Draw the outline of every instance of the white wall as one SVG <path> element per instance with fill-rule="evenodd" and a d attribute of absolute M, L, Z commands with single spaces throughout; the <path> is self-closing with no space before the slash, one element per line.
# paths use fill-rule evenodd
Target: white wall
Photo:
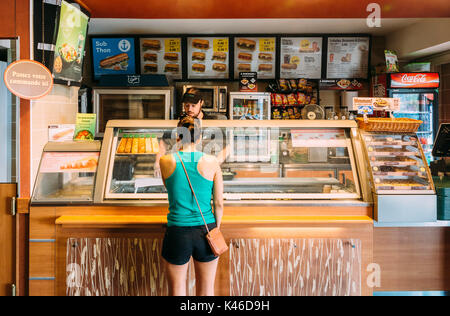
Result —
<path fill-rule="evenodd" d="M 76 114 L 78 110 L 78 87 L 69 87 L 55 84 L 50 94 L 41 99 L 31 101 L 31 172 L 31 187 L 33 188 L 43 149 L 48 140 L 48 126 L 52 124 L 75 124 L 76 120 Z"/>
<path fill-rule="evenodd" d="M 450 18 L 438 18 L 436 19 L 424 19 L 413 24 L 388 34 L 386 38 L 386 49 L 390 49 L 395 51 L 401 59 L 411 59 L 434 54 L 450 49 Z"/>

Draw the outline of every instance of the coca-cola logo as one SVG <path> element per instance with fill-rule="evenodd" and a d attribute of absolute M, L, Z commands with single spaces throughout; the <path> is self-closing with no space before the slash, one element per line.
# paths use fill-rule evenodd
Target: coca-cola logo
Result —
<path fill-rule="evenodd" d="M 401 78 L 402 83 L 425 83 L 427 82 L 427 78 L 425 74 L 421 74 L 413 75 L 404 74 Z"/>

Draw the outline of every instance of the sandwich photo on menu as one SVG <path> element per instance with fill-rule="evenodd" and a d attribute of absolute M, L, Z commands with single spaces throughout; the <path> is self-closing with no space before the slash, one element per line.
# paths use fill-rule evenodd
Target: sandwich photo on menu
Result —
<path fill-rule="evenodd" d="M 194 39 L 192 42 L 192 46 L 193 48 L 202 49 L 209 49 L 209 41 L 207 40 L 198 39 Z"/>
<path fill-rule="evenodd" d="M 179 71 L 179 65 L 177 64 L 166 64 L 164 71 L 165 72 L 171 72 L 178 73 Z"/>
<path fill-rule="evenodd" d="M 248 53 L 240 52 L 238 55 L 238 59 L 243 60 L 251 61 L 252 59 L 252 54 Z"/>
<path fill-rule="evenodd" d="M 252 40 L 246 39 L 239 39 L 236 44 L 238 48 L 247 50 L 251 50 L 251 51 L 255 50 L 256 46 L 256 42 Z"/>
<path fill-rule="evenodd" d="M 213 70 L 222 72 L 226 71 L 226 64 L 222 63 L 214 63 L 212 69 L 213 67 Z"/>
<path fill-rule="evenodd" d="M 251 64 L 245 63 L 243 63 L 238 65 L 238 70 L 242 72 L 247 72 L 251 71 Z"/>
<path fill-rule="evenodd" d="M 158 70 L 158 65 L 153 63 L 149 64 L 145 64 L 144 67 L 144 72 L 146 73 L 150 72 L 152 73 L 156 73 Z"/>
<path fill-rule="evenodd" d="M 198 72 L 205 72 L 205 65 L 196 63 L 192 65 L 192 70 Z"/>
<path fill-rule="evenodd" d="M 144 61 L 157 62 L 157 54 L 151 53 L 145 53 L 143 57 L 144 59 Z"/>
<path fill-rule="evenodd" d="M 206 57 L 205 53 L 201 52 L 193 52 L 192 56 L 192 60 L 195 60 L 204 61 Z"/>
<path fill-rule="evenodd" d="M 177 61 L 178 59 L 178 54 L 176 53 L 165 53 L 164 56 L 164 60 L 173 61 Z"/>
<path fill-rule="evenodd" d="M 150 50 L 159 51 L 161 48 L 161 42 L 158 40 L 144 40 L 142 43 L 143 50 Z"/>
<path fill-rule="evenodd" d="M 126 70 L 128 67 L 128 63 L 129 57 L 127 53 L 122 53 L 117 55 L 106 58 L 100 61 L 100 68 L 104 69 L 119 70 Z"/>
<path fill-rule="evenodd" d="M 214 52 L 212 58 L 212 60 L 225 61 L 227 57 L 227 54 L 223 52 Z"/>
<path fill-rule="evenodd" d="M 258 69 L 258 71 L 272 71 L 273 66 L 271 65 L 273 64 L 259 64 Z"/>
<path fill-rule="evenodd" d="M 267 61 L 272 61 L 272 54 L 266 53 L 259 53 L 258 57 L 260 60 Z"/>

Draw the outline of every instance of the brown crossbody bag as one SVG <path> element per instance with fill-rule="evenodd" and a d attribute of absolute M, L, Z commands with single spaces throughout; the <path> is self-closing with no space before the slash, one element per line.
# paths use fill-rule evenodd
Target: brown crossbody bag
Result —
<path fill-rule="evenodd" d="M 199 204 L 186 169 L 181 156 L 177 153 L 178 156 L 182 165 L 188 181 L 191 190 L 199 210 L 205 225 L 207 231 L 206 238 L 211 248 L 211 249 L 215 256 L 219 256 L 228 250 L 227 244 L 221 232 L 217 227 L 210 230 L 209 229 L 205 220 Z"/>

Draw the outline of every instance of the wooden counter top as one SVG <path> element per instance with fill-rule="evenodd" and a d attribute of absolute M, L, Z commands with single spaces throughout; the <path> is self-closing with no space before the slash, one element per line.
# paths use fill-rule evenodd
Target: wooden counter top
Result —
<path fill-rule="evenodd" d="M 368 222 L 372 223 L 373 222 L 371 218 L 367 216 L 224 216 L 222 220 L 222 224 L 306 224 L 304 223 L 336 222 L 340 223 L 347 222 L 357 223 Z M 137 216 L 129 215 L 64 215 L 57 218 L 55 222 L 58 225 L 76 226 L 83 225 L 89 226 L 104 225 L 124 225 L 167 224 L 167 217 L 162 215 L 141 215 Z"/>

